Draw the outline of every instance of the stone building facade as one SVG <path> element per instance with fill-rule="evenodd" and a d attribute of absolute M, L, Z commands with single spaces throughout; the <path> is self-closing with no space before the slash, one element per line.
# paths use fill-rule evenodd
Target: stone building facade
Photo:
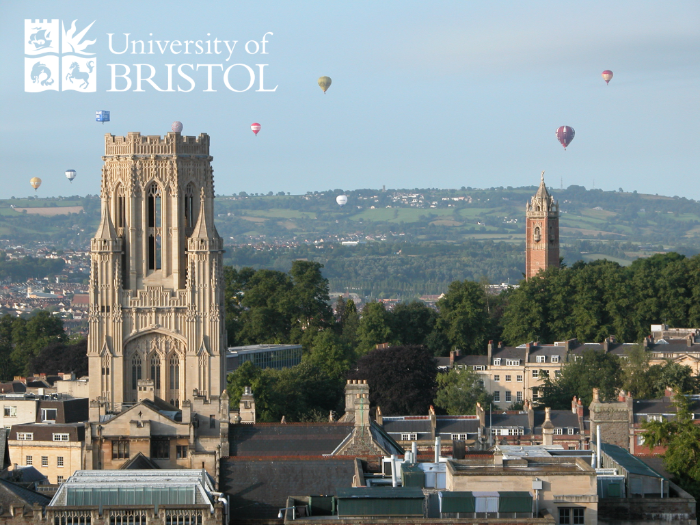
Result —
<path fill-rule="evenodd" d="M 538 273 L 551 267 L 558 267 L 560 263 L 559 258 L 559 205 L 548 192 L 544 180 L 544 173 L 542 171 L 541 182 L 537 192 L 526 206 L 526 279 L 530 279 Z"/>
<path fill-rule="evenodd" d="M 98 230 L 91 242 L 91 262 L 88 351 L 91 430 L 88 434 L 88 468 L 108 468 L 100 449 L 107 448 L 106 456 L 112 457 L 110 441 L 128 441 L 133 434 L 141 439 L 179 439 L 183 445 L 162 445 L 163 467 L 184 467 L 174 446 L 188 446 L 187 463 L 194 453 L 207 455 L 207 459 L 190 466 L 214 468 L 217 458 L 227 454 L 228 398 L 224 395 L 226 335 L 224 320 L 222 241 L 214 225 L 214 186 L 208 134 L 190 137 L 170 132 L 164 137 L 130 133 L 125 137 L 105 136 L 105 150 L 101 189 L 102 215 Z M 152 451 L 152 443 L 136 447 Z M 117 446 L 116 460 L 125 459 Z M 150 424 L 145 421 L 155 413 L 159 414 Z M 164 450 L 172 447 L 170 457 Z M 127 412 L 126 421 L 118 421 Z"/>

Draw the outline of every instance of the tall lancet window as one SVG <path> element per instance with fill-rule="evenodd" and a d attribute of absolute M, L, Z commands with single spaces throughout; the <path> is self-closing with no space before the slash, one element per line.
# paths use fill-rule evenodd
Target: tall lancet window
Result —
<path fill-rule="evenodd" d="M 132 368 L 131 372 L 132 372 L 131 376 L 132 390 L 135 392 L 138 386 L 138 380 L 142 379 L 142 362 L 140 357 L 138 354 L 133 356 L 132 361 Z"/>
<path fill-rule="evenodd" d="M 151 230 L 148 239 L 148 264 L 149 270 L 157 270 L 161 269 L 161 231 L 160 233 L 162 214 L 162 202 L 160 189 L 156 183 L 152 183 L 148 189 L 148 226 Z"/>
<path fill-rule="evenodd" d="M 177 407 L 179 406 L 179 391 L 180 377 L 179 356 L 174 353 L 170 355 L 169 364 L 169 376 L 170 398 L 170 403 Z"/>
<path fill-rule="evenodd" d="M 193 182 L 187 185 L 185 192 L 184 206 L 185 224 L 185 228 L 192 228 L 194 225 L 194 195 L 195 191 Z"/>
<path fill-rule="evenodd" d="M 161 386 L 161 376 L 160 358 L 158 354 L 154 354 L 150 360 L 150 379 L 153 380 L 156 393 L 158 393 Z"/>
<path fill-rule="evenodd" d="M 119 184 L 116 189 L 115 194 L 115 226 L 118 228 L 125 228 L 125 198 L 123 185 Z"/>

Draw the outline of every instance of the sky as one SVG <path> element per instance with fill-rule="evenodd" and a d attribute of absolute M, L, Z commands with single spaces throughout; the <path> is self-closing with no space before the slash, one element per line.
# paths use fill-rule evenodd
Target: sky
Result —
<path fill-rule="evenodd" d="M 122 0 L 118 2 L 0 0 L 0 43 L 5 51 L 0 62 L 0 148 L 3 170 L 0 198 L 34 194 L 28 180 L 35 175 L 43 180 L 37 196 L 98 195 L 105 133 L 165 135 L 175 120 L 183 122 L 183 135 L 210 134 L 217 194 L 320 191 L 329 189 L 498 187 L 536 185 L 543 169 L 549 186 L 584 186 L 700 199 L 699 160 L 696 126 L 700 112 L 700 4 L 696 1 L 438 1 L 246 1 L 171 2 Z M 60 91 L 25 92 L 27 45 L 24 20 L 60 19 L 67 29 L 75 19 L 78 32 L 94 21 L 84 40 L 96 40 L 84 49 L 96 63 L 96 92 Z M 219 42 L 220 54 L 187 54 L 165 42 L 204 41 L 216 39 L 236 43 L 231 53 Z M 166 90 L 168 68 L 174 71 L 171 91 L 158 91 L 145 81 L 137 93 L 137 66 L 147 75 L 152 67 L 154 85 Z M 124 53 L 127 32 L 131 40 L 153 41 L 154 54 Z M 566 152 L 555 138 L 556 127 L 571 126 L 577 133 Z M 95 110 L 111 110 L 111 123 L 95 123 Z M 325 96 L 316 81 L 323 74 L 333 79 Z M 65 68 L 53 78 L 70 87 Z M 181 65 L 194 82 L 195 88 L 176 72 Z M 615 76 L 607 86 L 600 76 L 605 68 Z M 78 177 L 70 184 L 63 174 L 75 168 Z M 256 137 L 249 128 L 254 121 L 263 127 Z M 230 68 L 229 90 L 223 82 L 223 70 Z M 260 92 L 259 64 L 265 64 L 263 86 Z M 124 77 L 116 77 L 125 71 L 129 67 L 130 90 Z M 255 76 L 253 87 L 244 92 L 251 74 Z M 206 76 L 212 70 L 211 91 Z"/>

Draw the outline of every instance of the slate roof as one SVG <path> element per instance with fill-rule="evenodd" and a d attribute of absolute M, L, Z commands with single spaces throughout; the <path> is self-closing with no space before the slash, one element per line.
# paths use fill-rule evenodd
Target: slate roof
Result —
<path fill-rule="evenodd" d="M 479 423 L 479 419 L 473 419 L 459 418 L 458 416 L 446 417 L 442 417 L 438 416 L 436 422 L 436 432 L 440 434 L 447 433 L 478 433 Z"/>
<path fill-rule="evenodd" d="M 513 414 L 494 413 L 492 417 L 492 425 L 494 428 L 499 427 L 523 427 L 526 434 L 531 433 L 529 426 L 527 413 L 521 412 Z M 551 410 L 550 414 L 550 418 L 555 428 L 577 428 L 581 432 L 578 416 L 569 410 Z M 535 435 L 542 435 L 542 425 L 545 420 L 545 411 L 541 410 L 534 410 Z M 486 415 L 486 427 L 488 428 L 490 416 Z"/>
<path fill-rule="evenodd" d="M 646 421 L 646 415 L 671 414 L 675 416 L 677 409 L 672 403 L 671 397 L 665 397 L 660 399 L 646 400 L 634 400 L 633 405 L 634 419 L 636 423 Z M 696 415 L 696 419 L 700 417 L 700 400 L 692 400 L 690 403 L 690 410 Z"/>
<path fill-rule="evenodd" d="M 8 513 L 11 506 L 25 506 L 30 507 L 36 503 L 44 507 L 50 502 L 50 498 L 43 495 L 27 489 L 8 481 L 0 479 L 0 514 Z"/>
<path fill-rule="evenodd" d="M 332 453 L 336 448 L 352 431 L 354 427 L 354 423 L 259 423 L 251 425 L 234 425 L 230 434 L 230 452 L 232 456 L 264 457 L 269 456 L 314 456 Z"/>
<path fill-rule="evenodd" d="M 526 348 L 505 347 L 500 348 L 496 348 L 492 350 L 492 359 L 496 358 L 507 359 L 519 359 L 524 362 L 526 352 Z M 505 365 L 505 362 L 502 362 L 502 365 Z"/>
<path fill-rule="evenodd" d="M 119 467 L 120 470 L 141 470 L 156 469 L 160 469 L 160 467 L 148 457 L 147 457 L 140 452 L 131 458 Z"/>
<path fill-rule="evenodd" d="M 354 472 L 354 458 L 314 458 L 300 459 L 284 458 L 259 460 L 242 458 L 229 458 L 221 461 L 221 490 L 230 496 L 230 514 L 237 519 L 276 519 L 280 508 L 285 507 L 288 496 L 335 494 L 336 488 L 352 487 Z"/>
<path fill-rule="evenodd" d="M 560 362 L 564 362 L 566 354 L 566 346 L 559 346 L 548 345 L 542 346 L 532 347 L 529 354 L 528 363 L 536 363 L 536 356 L 560 356 Z M 546 362 L 551 364 L 551 359 Z"/>

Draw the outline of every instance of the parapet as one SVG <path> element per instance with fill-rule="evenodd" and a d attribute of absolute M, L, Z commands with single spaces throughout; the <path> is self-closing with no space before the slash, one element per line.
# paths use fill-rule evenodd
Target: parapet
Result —
<path fill-rule="evenodd" d="M 126 137 L 105 134 L 105 155 L 109 156 L 156 155 L 200 155 L 209 156 L 210 137 L 204 132 L 197 137 L 191 136 L 183 136 L 179 133 L 169 132 L 163 137 L 156 135 L 143 136 L 138 132 L 129 132 Z"/>

